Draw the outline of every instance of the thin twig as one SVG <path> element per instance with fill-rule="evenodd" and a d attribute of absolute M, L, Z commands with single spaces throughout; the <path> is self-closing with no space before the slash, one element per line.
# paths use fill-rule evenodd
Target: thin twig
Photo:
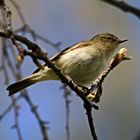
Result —
<path fill-rule="evenodd" d="M 29 105 L 33 114 L 34 114 L 38 122 L 42 133 L 43 139 L 44 140 L 48 140 L 48 136 L 47 131 L 46 124 L 48 124 L 48 122 L 42 121 L 42 120 L 38 112 L 37 111 L 37 106 L 35 106 L 31 100 L 31 99 L 28 94 L 26 94 L 25 90 L 24 93 L 25 91 L 23 98 L 24 96 L 24 98 Z"/>
<path fill-rule="evenodd" d="M 21 90 L 22 96 L 28 104 L 32 112 L 35 116 L 36 119 L 38 123 L 42 134 L 43 140 L 48 140 L 48 136 L 46 126 L 47 123 L 41 119 L 40 115 L 37 110 L 37 106 L 34 105 L 31 99 L 28 94 L 26 89 L 22 91 Z M 17 70 L 19 74 L 16 78 L 17 78 L 17 80 L 21 79 L 22 77 L 21 76 L 21 72 L 20 67 L 17 67 Z"/>
<path fill-rule="evenodd" d="M 66 123 L 65 127 L 66 131 L 66 136 L 67 140 L 70 140 L 70 103 L 71 101 L 69 99 L 70 94 L 71 94 L 70 90 L 68 90 L 68 89 L 65 85 L 64 88 L 64 96 L 65 100 L 66 114 Z"/>
<path fill-rule="evenodd" d="M 36 32 L 28 25 L 23 25 L 23 26 L 15 30 L 14 33 L 18 33 L 22 32 L 26 33 L 30 33 L 32 37 L 38 40 L 42 41 L 47 44 L 54 48 L 56 51 L 61 51 L 61 49 L 59 48 L 61 44 L 61 42 L 54 43 L 48 39 L 42 36 Z"/>
<path fill-rule="evenodd" d="M 3 52 L 2 63 L 2 67 L 4 75 L 5 82 L 6 86 L 9 82 L 9 78 L 7 68 L 5 63 L 5 59 L 4 56 L 5 58 L 4 51 L 5 48 L 3 48 Z"/>
<path fill-rule="evenodd" d="M 13 106 L 12 104 L 14 111 L 15 123 L 12 127 L 12 128 L 16 128 L 17 133 L 18 137 L 19 140 L 23 140 L 23 136 L 22 136 L 20 127 L 19 126 L 19 111 L 18 113 L 19 108 L 15 99 L 13 98 L 15 97 L 11 97 L 12 102 Z"/>
<path fill-rule="evenodd" d="M 10 0 L 10 1 L 13 5 L 15 8 L 20 18 L 21 22 L 25 25 L 26 25 L 26 21 L 21 11 L 19 6 L 14 0 Z"/>
<path fill-rule="evenodd" d="M 12 28 L 12 13 L 9 7 L 5 4 L 4 3 L 3 8 L 6 14 L 7 18 L 6 17 L 7 22 L 5 23 L 7 23 L 6 27 L 7 33 L 11 34 Z"/>
<path fill-rule="evenodd" d="M 20 18 L 23 25 L 21 28 L 15 30 L 14 32 L 22 32 L 20 31 L 28 32 L 33 36 L 31 37 L 35 37 L 35 38 L 40 40 L 48 44 L 52 47 L 58 51 L 60 51 L 59 45 L 60 47 L 61 43 L 62 42 L 54 43 L 48 39 L 40 35 L 33 30 L 27 23 L 25 19 L 23 14 L 22 13 L 20 9 L 20 7 L 14 0 L 10 0 L 11 4 L 12 3 L 16 10 Z"/>
<path fill-rule="evenodd" d="M 5 109 L 3 113 L 0 114 L 0 120 L 4 118 L 10 111 L 13 107 L 13 103 L 14 104 L 12 101 L 10 105 L 9 103 L 9 106 Z M 15 100 L 13 101 L 17 102 L 20 98 L 21 100 L 22 94 L 19 95 L 13 99 Z"/>
<path fill-rule="evenodd" d="M 92 110 L 91 106 L 90 106 L 87 104 L 84 105 L 84 106 L 86 110 L 86 114 L 88 119 L 88 123 L 90 128 L 91 135 L 93 140 L 98 140 L 97 136 L 94 125 L 93 120 L 92 114 Z"/>
<path fill-rule="evenodd" d="M 132 6 L 129 4 L 123 1 L 113 0 L 100 0 L 103 1 L 118 8 L 123 11 L 126 12 L 130 13 L 134 15 L 140 19 L 140 9 L 136 8 L 137 7 Z"/>

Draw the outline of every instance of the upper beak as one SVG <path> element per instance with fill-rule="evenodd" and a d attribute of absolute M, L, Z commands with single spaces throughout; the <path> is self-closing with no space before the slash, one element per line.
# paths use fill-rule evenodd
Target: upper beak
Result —
<path fill-rule="evenodd" d="M 124 40 L 119 40 L 119 44 L 125 42 L 129 40 L 126 39 Z"/>

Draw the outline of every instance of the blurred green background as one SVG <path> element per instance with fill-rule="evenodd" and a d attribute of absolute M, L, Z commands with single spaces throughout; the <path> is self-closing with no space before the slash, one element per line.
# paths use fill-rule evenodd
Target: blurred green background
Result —
<path fill-rule="evenodd" d="M 121 47 L 125 47 L 128 48 L 128 52 L 133 58 L 133 60 L 121 63 L 116 69 L 112 71 L 106 79 L 103 85 L 104 89 L 99 106 L 100 107 L 99 111 L 93 111 L 94 121 L 99 140 L 135 140 L 136 136 L 140 133 L 140 101 L 139 103 L 140 96 L 139 92 L 140 80 L 139 72 L 140 68 L 140 20 L 136 17 L 130 14 L 126 14 L 118 9 L 98 0 L 39 0 L 23 0 L 21 1 L 17 1 L 21 8 L 27 22 L 36 32 L 55 42 L 62 41 L 61 49 L 65 48 L 79 41 L 88 39 L 98 33 L 107 32 L 113 33 L 123 39 L 128 39 L 128 42 L 124 43 Z M 49 122 L 49 128 L 48 133 L 50 140 L 66 140 L 65 125 L 65 103 L 62 90 L 60 90 L 61 83 L 57 81 L 50 81 L 37 84 L 29 88 L 28 89 L 30 97 L 32 98 L 35 104 L 39 106 L 38 110 L 44 120 Z M 70 122 L 70 128 L 71 140 L 90 140 L 91 138 L 86 116 L 81 101 L 73 93 L 70 97 L 71 101 Z M 42 138 L 38 124 L 35 119 L 24 99 L 18 102 L 21 107 L 19 111 L 19 118 L 21 130 L 25 140 L 41 140 Z M 4 119 L 0 121 L 0 140 L 10 140 L 8 139 L 18 140 L 16 131 L 11 129 L 11 127 L 14 123 L 13 109 Z M 1 82 L 0 83 L 0 114 L 2 113 L 11 101 L 7 95 L 3 79 L 3 75 L 1 72 L 0 75 Z M 22 72 L 24 77 L 34 72 L 35 66 L 30 58 L 26 57 L 22 66 Z M 21 23 L 18 16 L 10 2 L 8 3 L 12 10 L 13 14 L 13 29 L 20 27 Z M 41 42 L 37 42 L 41 47 L 48 52 L 50 56 L 56 53 L 54 49 Z M 140 8 L 140 0 L 125 0 L 129 3 L 138 8 Z M 10 83 L 14 82 L 12 79 Z"/>

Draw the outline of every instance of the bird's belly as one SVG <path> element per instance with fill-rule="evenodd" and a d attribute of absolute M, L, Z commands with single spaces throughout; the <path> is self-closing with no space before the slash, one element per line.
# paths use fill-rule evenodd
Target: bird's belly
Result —
<path fill-rule="evenodd" d="M 70 77 L 76 84 L 83 85 L 87 85 L 91 84 L 94 80 L 96 80 L 103 70 L 104 68 L 104 63 L 103 63 L 97 59 L 95 61 L 95 58 L 90 58 L 86 60 L 84 59 L 79 59 L 81 60 L 74 62 L 73 60 L 72 62 L 67 64 L 63 69 L 64 73 L 69 76 L 70 76 Z"/>
<path fill-rule="evenodd" d="M 95 54 L 97 53 L 90 49 L 82 48 L 85 50 L 81 50 L 80 48 L 80 51 L 76 50 L 72 52 L 74 53 L 68 53 L 62 56 L 55 64 L 59 67 L 60 67 L 64 74 L 70 77 L 76 84 L 83 85 L 87 85 L 91 84 L 94 80 L 96 80 L 103 70 L 106 63 L 105 61 L 104 63 L 104 57 Z M 91 51 L 92 53 L 89 52 Z"/>
<path fill-rule="evenodd" d="M 94 80 L 96 80 L 103 70 L 104 68 L 105 67 L 101 66 L 89 65 L 91 66 L 86 67 L 88 66 L 81 66 L 74 71 L 75 72 L 69 73 L 69 75 L 74 82 L 80 85 L 87 85 L 91 84 Z"/>

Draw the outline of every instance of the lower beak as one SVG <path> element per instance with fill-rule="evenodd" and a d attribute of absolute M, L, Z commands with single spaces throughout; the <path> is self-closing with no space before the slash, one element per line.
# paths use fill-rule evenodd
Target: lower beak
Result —
<path fill-rule="evenodd" d="M 129 41 L 127 39 L 125 40 L 119 40 L 119 44 L 124 42 Z"/>

